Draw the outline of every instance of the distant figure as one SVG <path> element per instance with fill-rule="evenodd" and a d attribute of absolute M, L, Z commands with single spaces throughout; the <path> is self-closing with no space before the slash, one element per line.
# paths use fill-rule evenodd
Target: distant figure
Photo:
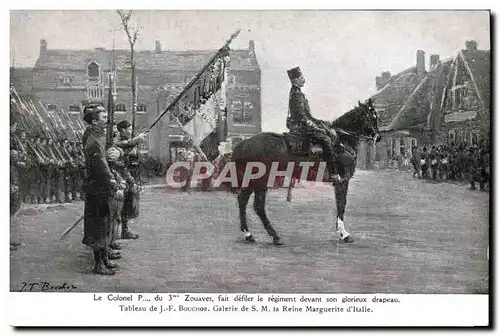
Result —
<path fill-rule="evenodd" d="M 415 177 L 420 178 L 420 159 L 419 151 L 417 146 L 413 146 L 412 149 L 411 157 L 410 162 L 412 164 L 413 168 L 413 175 L 411 176 Z"/>
<path fill-rule="evenodd" d="M 420 169 L 421 173 L 420 174 L 420 178 L 425 179 L 427 176 L 429 167 L 428 160 L 428 155 L 427 148 L 428 147 L 424 146 L 422 151 L 420 154 Z"/>

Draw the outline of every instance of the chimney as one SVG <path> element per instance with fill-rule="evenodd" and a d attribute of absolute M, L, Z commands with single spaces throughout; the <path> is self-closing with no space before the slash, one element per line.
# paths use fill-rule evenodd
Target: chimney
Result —
<path fill-rule="evenodd" d="M 255 52 L 255 45 L 254 40 L 250 40 L 249 43 L 249 51 L 254 52 Z"/>
<path fill-rule="evenodd" d="M 376 84 L 376 89 L 377 91 L 381 89 L 383 87 L 382 82 L 382 78 L 379 76 L 377 76 L 375 80 Z"/>
<path fill-rule="evenodd" d="M 46 40 L 42 39 L 40 41 L 40 54 L 41 54 L 47 51 L 47 44 Z"/>
<path fill-rule="evenodd" d="M 417 74 L 421 75 L 425 74 L 425 52 L 422 50 L 417 50 L 416 57 L 416 64 Z"/>
<path fill-rule="evenodd" d="M 391 73 L 388 71 L 384 71 L 383 73 L 382 71 L 381 77 L 382 75 L 382 79 L 384 83 L 383 85 L 388 84 L 386 83 L 390 80 L 391 76 Z"/>
<path fill-rule="evenodd" d="M 438 64 L 439 60 L 440 60 L 440 56 L 436 54 L 432 54 L 430 57 L 430 67 L 432 67 Z"/>
<path fill-rule="evenodd" d="M 157 53 L 161 53 L 162 51 L 161 46 L 161 42 L 158 40 L 156 40 L 155 43 L 155 52 Z"/>
<path fill-rule="evenodd" d="M 466 50 L 469 51 L 476 51 L 477 49 L 477 42 L 474 40 L 470 40 L 466 41 Z"/>

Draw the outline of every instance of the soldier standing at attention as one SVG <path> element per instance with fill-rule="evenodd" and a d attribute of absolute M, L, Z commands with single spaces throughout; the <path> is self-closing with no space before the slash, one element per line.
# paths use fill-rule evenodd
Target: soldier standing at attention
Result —
<path fill-rule="evenodd" d="M 83 139 L 86 172 L 85 187 L 84 226 L 84 238 L 82 242 L 93 249 L 94 259 L 94 265 L 93 272 L 97 274 L 106 275 L 116 275 L 115 271 L 116 265 L 109 261 L 108 254 L 109 239 L 111 231 L 110 210 L 110 200 L 115 196 L 117 189 L 117 183 L 108 165 L 106 154 L 106 136 L 107 114 L 106 110 L 100 105 L 88 105 L 84 111 L 84 121 L 89 125 L 84 134 Z"/>
<path fill-rule="evenodd" d="M 30 188 L 32 181 L 30 173 L 31 163 L 30 157 L 27 149 L 28 145 L 26 139 L 26 133 L 22 130 L 11 135 L 11 149 L 15 149 L 18 153 L 20 160 L 26 164 L 24 166 L 19 168 L 19 186 L 20 198 L 21 202 L 26 203 L 31 203 Z"/>
<path fill-rule="evenodd" d="M 20 208 L 21 204 L 20 181 L 20 170 L 26 167 L 26 165 L 21 154 L 20 150 L 16 148 L 15 133 L 17 129 L 17 123 L 15 122 L 11 125 L 10 132 L 10 216 L 14 215 Z"/>
<path fill-rule="evenodd" d="M 145 141 L 147 135 L 146 133 L 142 133 L 131 139 L 132 128 L 130 123 L 125 120 L 117 123 L 117 129 L 120 135 L 119 140 L 115 142 L 115 145 L 124 150 L 124 160 L 125 166 L 122 171 L 122 175 L 127 183 L 127 189 L 125 193 L 125 199 L 122 211 L 121 221 L 122 227 L 121 239 L 137 239 L 140 237 L 129 230 L 129 220 L 132 219 L 137 218 L 139 214 L 139 191 L 137 183 L 138 176 L 134 174 L 137 163 L 138 165 L 139 154 L 138 145 L 141 141 Z"/>

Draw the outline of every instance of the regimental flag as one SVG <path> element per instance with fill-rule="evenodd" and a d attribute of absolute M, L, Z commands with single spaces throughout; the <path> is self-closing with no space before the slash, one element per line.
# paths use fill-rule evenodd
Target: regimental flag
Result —
<path fill-rule="evenodd" d="M 229 46 L 233 39 L 237 37 L 240 31 L 240 29 L 227 40 L 225 44 L 207 63 L 177 96 L 149 127 L 149 131 L 155 126 L 165 113 L 170 112 L 172 120 L 179 125 L 192 143 L 194 148 L 201 154 L 200 143 L 217 128 L 220 113 L 226 109 L 226 103 L 227 71 L 229 64 Z"/>
<path fill-rule="evenodd" d="M 196 81 L 192 88 L 186 92 L 174 111 L 173 117 L 178 119 L 184 131 L 189 134 L 194 144 L 199 146 L 204 139 L 216 129 L 220 114 L 226 109 L 226 96 L 228 76 L 227 74 L 229 63 L 229 56 L 226 54 L 218 57 L 215 61 Z"/>

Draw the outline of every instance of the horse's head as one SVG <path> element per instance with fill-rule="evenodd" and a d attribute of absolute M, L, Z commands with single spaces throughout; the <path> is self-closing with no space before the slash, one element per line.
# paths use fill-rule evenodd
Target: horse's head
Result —
<path fill-rule="evenodd" d="M 373 99 L 369 98 L 366 103 L 358 102 L 358 106 L 357 109 L 359 110 L 361 118 L 361 127 L 360 131 L 362 135 L 372 138 L 376 142 L 378 142 L 382 139 L 379 133 L 378 124 L 379 119 L 378 114 L 375 109 L 373 103 Z"/>

